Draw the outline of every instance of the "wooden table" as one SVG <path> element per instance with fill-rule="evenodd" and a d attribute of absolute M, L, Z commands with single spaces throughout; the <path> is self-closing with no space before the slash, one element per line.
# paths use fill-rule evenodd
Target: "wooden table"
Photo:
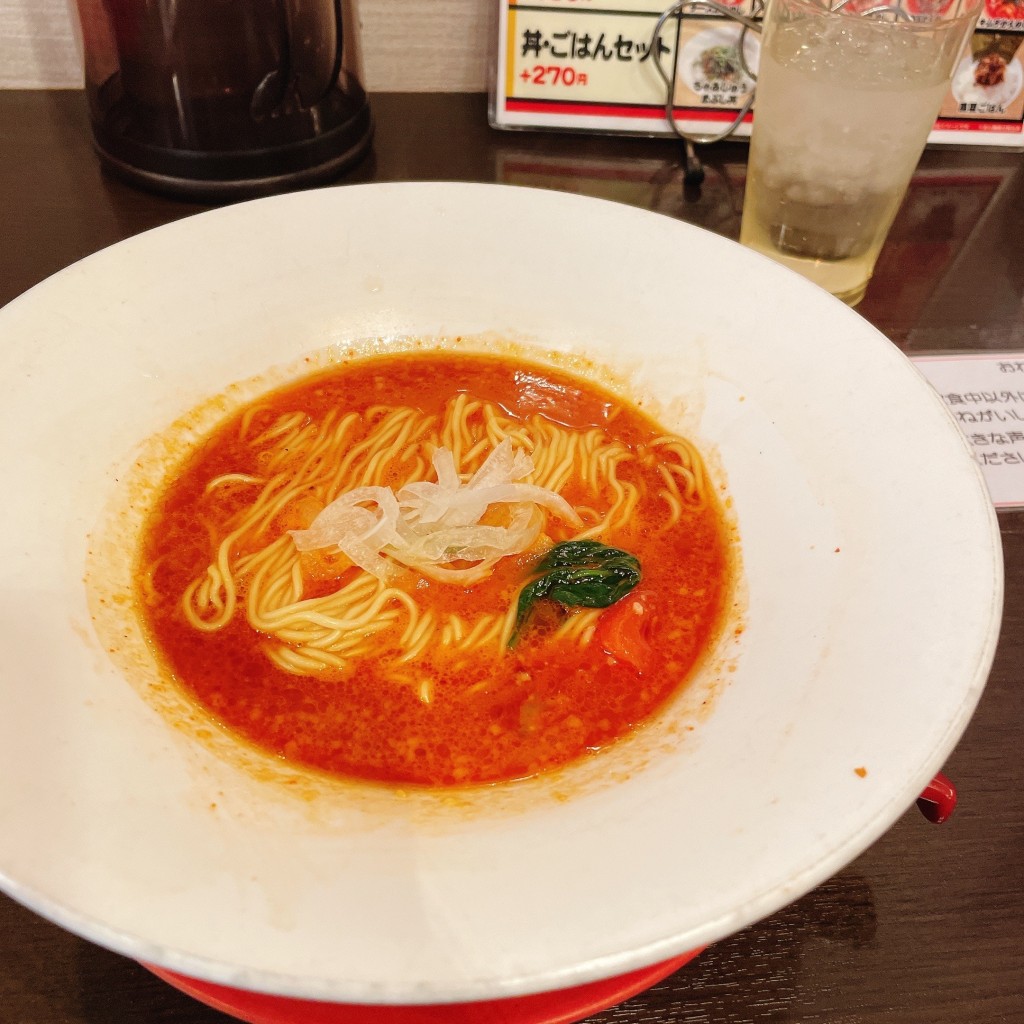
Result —
<path fill-rule="evenodd" d="M 934 828 L 912 809 L 878 843 L 838 875 L 786 909 L 718 945 L 653 989 L 591 1019 L 602 1024 L 814 1022 L 825 1024 L 1010 1024 L 1024 1017 L 1024 513 L 1000 515 L 1007 577 L 1002 638 L 986 692 L 970 727 L 945 769 L 960 789 L 960 806 L 950 822 Z M 907 352 L 1024 349 L 1024 172 L 1020 155 L 961 151 L 927 152 L 860 311 Z M 655 209 L 733 237 L 738 236 L 746 149 L 738 143 L 707 151 L 708 176 L 699 194 L 682 187 L 679 148 L 673 141 L 494 132 L 487 127 L 485 98 L 473 95 L 382 95 L 372 98 L 378 126 L 373 155 L 346 177 L 348 181 L 427 179 L 509 182 L 579 191 Z M 197 212 L 202 207 L 140 192 L 101 175 L 91 150 L 84 95 L 73 92 L 0 92 L 0 304 L 89 253 L 148 228 Z M 0 1023 L 22 1024 L 227 1024 L 228 1018 L 176 992 L 132 962 L 74 937 L 0 895 Z M 695 267 L 695 273 L 729 273 L 728 268 Z"/>

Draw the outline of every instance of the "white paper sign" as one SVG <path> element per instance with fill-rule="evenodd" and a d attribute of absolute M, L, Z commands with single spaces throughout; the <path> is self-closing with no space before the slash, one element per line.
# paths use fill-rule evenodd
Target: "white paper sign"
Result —
<path fill-rule="evenodd" d="M 965 353 L 913 357 L 913 361 L 940 395 L 960 427 L 982 469 L 994 504 L 1001 509 L 1024 506 L 1024 352 L 1016 353 Z"/>

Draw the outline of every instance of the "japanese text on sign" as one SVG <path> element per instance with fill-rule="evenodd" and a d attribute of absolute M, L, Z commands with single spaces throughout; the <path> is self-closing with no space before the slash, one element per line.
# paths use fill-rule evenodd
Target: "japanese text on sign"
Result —
<path fill-rule="evenodd" d="M 1024 505 L 1024 354 L 981 356 L 970 354 L 918 358 L 914 361 L 936 390 L 960 428 L 984 474 L 994 503 L 1003 508 Z"/>
<path fill-rule="evenodd" d="M 629 39 L 618 32 L 613 39 L 610 33 L 600 32 L 595 36 L 588 32 L 577 33 L 569 30 L 549 33 L 530 28 L 522 30 L 520 56 L 549 57 L 553 59 L 616 60 L 621 62 L 642 61 L 649 59 L 652 49 L 650 39 Z M 670 48 L 659 38 L 659 49 L 662 54 L 671 53 Z"/>

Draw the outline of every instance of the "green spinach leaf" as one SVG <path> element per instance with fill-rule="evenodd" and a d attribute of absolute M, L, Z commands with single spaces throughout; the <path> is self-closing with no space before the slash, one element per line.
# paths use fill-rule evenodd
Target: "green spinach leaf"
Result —
<path fill-rule="evenodd" d="M 627 552 L 589 539 L 557 543 L 537 566 L 538 577 L 524 587 L 518 596 L 516 622 L 508 646 L 515 646 L 535 604 L 542 599 L 553 600 L 566 607 L 581 607 L 602 608 L 612 605 L 628 594 L 640 582 L 642 574 L 639 559 Z"/>

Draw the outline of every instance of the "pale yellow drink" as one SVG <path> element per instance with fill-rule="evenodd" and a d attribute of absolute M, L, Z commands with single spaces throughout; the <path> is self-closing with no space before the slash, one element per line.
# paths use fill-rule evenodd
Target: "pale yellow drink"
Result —
<path fill-rule="evenodd" d="M 968 31 L 954 33 L 938 28 L 827 11 L 806 0 L 771 0 L 759 61 L 754 125 L 740 241 L 797 271 L 851 304 L 860 300 L 949 85 L 953 64 Z"/>

